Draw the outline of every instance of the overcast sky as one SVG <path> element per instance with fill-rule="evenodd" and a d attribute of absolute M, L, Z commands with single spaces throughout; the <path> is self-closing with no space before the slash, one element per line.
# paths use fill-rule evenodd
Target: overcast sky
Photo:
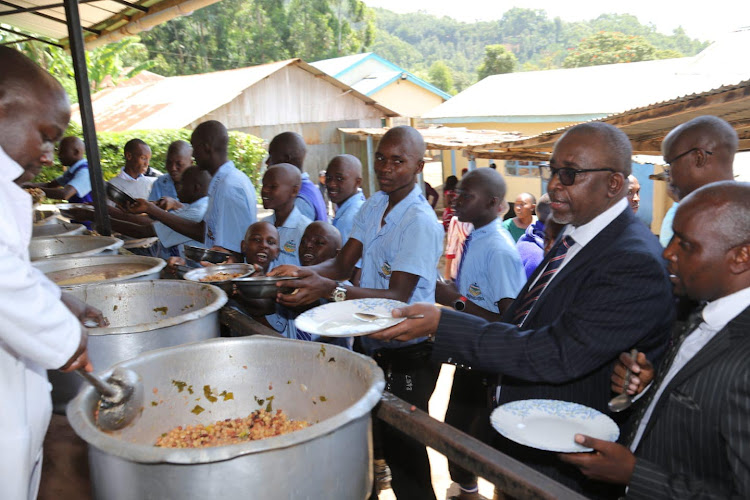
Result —
<path fill-rule="evenodd" d="M 499 19 L 504 12 L 515 6 L 545 10 L 550 18 L 558 17 L 567 21 L 575 21 L 592 19 L 603 13 L 626 13 L 635 15 L 642 24 L 653 23 L 661 33 L 670 34 L 673 29 L 681 25 L 690 37 L 713 41 L 724 33 L 741 27 L 750 26 L 750 0 L 716 0 L 708 2 L 695 2 L 668 0 L 593 1 L 540 0 L 511 1 L 505 0 L 364 0 L 367 5 L 373 7 L 382 7 L 399 13 L 421 11 L 440 16 L 446 15 L 466 22 Z"/>

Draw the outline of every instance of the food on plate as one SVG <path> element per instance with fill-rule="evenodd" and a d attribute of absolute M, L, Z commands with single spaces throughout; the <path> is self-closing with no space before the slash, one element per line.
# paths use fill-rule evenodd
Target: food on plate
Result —
<path fill-rule="evenodd" d="M 217 272 L 217 273 L 205 276 L 199 279 L 200 282 L 207 282 L 224 281 L 234 279 L 244 275 L 246 273 L 237 273 Z"/>
<path fill-rule="evenodd" d="M 41 203 L 46 198 L 46 194 L 42 189 L 38 188 L 24 188 L 27 193 L 31 196 L 34 204 Z"/>
<path fill-rule="evenodd" d="M 142 272 L 149 269 L 149 265 L 118 264 L 108 264 L 104 265 L 88 266 L 54 271 L 47 273 L 47 277 L 59 286 L 67 286 L 91 283 L 117 278 Z"/>
<path fill-rule="evenodd" d="M 298 421 L 290 420 L 282 410 L 270 411 L 260 409 L 251 413 L 248 417 L 222 420 L 209 425 L 179 426 L 162 435 L 157 440 L 154 446 L 168 448 L 199 448 L 230 445 L 286 434 L 305 428 L 311 425 L 306 421 Z"/>

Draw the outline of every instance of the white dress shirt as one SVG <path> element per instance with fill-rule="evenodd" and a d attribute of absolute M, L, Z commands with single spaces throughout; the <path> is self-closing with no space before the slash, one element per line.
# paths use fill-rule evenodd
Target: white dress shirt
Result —
<path fill-rule="evenodd" d="M 4 500 L 25 500 L 37 495 L 43 441 L 51 414 L 50 386 L 45 370 L 59 368 L 75 353 L 80 342 L 81 327 L 77 319 L 60 301 L 61 290 L 30 264 L 28 249 L 32 228 L 32 198 L 13 182 L 24 170 L 0 148 L 0 258 L 0 387 L 0 497 Z"/>
<path fill-rule="evenodd" d="M 658 388 L 656 393 L 639 424 L 636 434 L 630 448 L 633 453 L 637 449 L 652 413 L 663 392 L 672 380 L 703 347 L 734 318 L 747 308 L 750 304 L 750 287 L 716 300 L 706 305 L 702 312 L 703 322 L 684 339 L 667 373 Z"/>

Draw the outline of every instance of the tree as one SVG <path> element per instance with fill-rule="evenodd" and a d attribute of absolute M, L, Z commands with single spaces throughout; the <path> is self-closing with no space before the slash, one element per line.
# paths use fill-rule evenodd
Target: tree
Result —
<path fill-rule="evenodd" d="M 627 35 L 617 32 L 600 32 L 592 36 L 584 39 L 580 43 L 565 59 L 562 65 L 566 68 L 570 68 L 599 65 L 643 61 L 674 57 L 675 51 L 659 51 L 642 37 L 634 35 Z"/>
<path fill-rule="evenodd" d="M 518 61 L 515 55 L 509 51 L 502 45 L 489 45 L 485 47 L 485 55 L 484 60 L 477 70 L 479 81 L 491 75 L 499 74 L 512 73 Z"/>
<path fill-rule="evenodd" d="M 428 81 L 435 86 L 447 93 L 454 93 L 453 77 L 449 68 L 443 61 L 435 61 L 430 68 L 428 74 Z"/>

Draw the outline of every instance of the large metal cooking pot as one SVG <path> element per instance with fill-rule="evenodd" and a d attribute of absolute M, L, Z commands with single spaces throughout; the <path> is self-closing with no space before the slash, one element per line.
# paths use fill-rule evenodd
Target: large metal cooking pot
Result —
<path fill-rule="evenodd" d="M 200 499 L 215 498 L 225 500 L 256 498 L 283 499 L 363 499 L 369 496 L 372 483 L 372 451 L 370 411 L 379 400 L 384 388 L 384 374 L 371 359 L 338 347 L 312 342 L 272 338 L 245 337 L 211 340 L 152 352 L 118 365 L 135 371 L 141 377 L 147 397 L 142 414 L 131 426 L 114 433 L 101 432 L 93 423 L 93 410 L 98 397 L 91 388 L 84 388 L 68 407 L 67 416 L 75 432 L 89 444 L 89 462 L 94 498 L 111 500 L 172 499 Z M 218 420 L 242 416 L 267 405 L 271 396 L 273 409 L 282 409 L 293 419 L 305 419 L 314 425 L 286 435 L 236 445 L 201 449 L 158 449 L 152 445 L 161 434 L 179 425 L 207 424 Z M 217 394 L 225 390 L 233 393 L 234 399 L 209 402 L 204 394 L 204 385 Z M 206 410 L 198 415 L 192 412 L 197 404 Z M 183 383 L 193 388 L 192 395 Z"/>
<path fill-rule="evenodd" d="M 125 281 L 138 281 L 158 279 L 161 271 L 167 264 L 162 258 L 130 255 L 96 255 L 98 256 L 48 259 L 33 262 L 32 265 L 61 287 L 67 289 L 73 287 L 90 285 L 96 283 L 111 283 Z"/>
<path fill-rule="evenodd" d="M 33 227 L 32 234 L 32 238 L 48 237 L 55 236 L 62 236 L 82 234 L 87 228 L 82 224 L 77 224 L 63 221 L 59 219 L 55 219 L 59 222 L 53 224 L 39 225 Z"/>
<path fill-rule="evenodd" d="M 70 236 L 60 236 L 37 238 L 31 240 L 29 247 L 30 260 L 34 261 L 43 259 L 61 257 L 74 257 L 94 255 L 102 253 L 114 253 L 117 249 L 123 245 L 123 241 L 115 237 L 105 236 L 72 235 Z"/>
<path fill-rule="evenodd" d="M 92 306 L 101 310 L 110 323 L 110 327 L 89 329 L 88 353 L 96 371 L 102 371 L 119 362 L 130 359 L 144 352 L 220 336 L 219 310 L 227 301 L 227 295 L 219 288 L 208 285 L 174 280 L 154 280 L 150 281 L 132 281 L 107 284 L 97 284 L 72 288 L 66 291 Z M 57 413 L 63 411 L 65 405 L 79 392 L 82 382 L 75 374 L 67 374 L 57 371 L 49 371 L 48 374 L 53 387 L 52 394 L 53 405 Z"/>

